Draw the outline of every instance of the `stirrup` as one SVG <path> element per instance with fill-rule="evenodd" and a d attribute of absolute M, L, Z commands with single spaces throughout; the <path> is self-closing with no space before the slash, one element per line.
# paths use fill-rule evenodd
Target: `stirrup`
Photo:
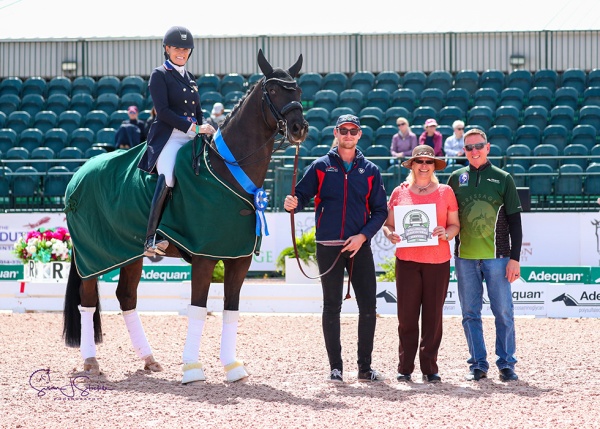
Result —
<path fill-rule="evenodd" d="M 153 256 L 165 256 L 167 247 L 168 247 L 169 243 L 167 240 L 161 240 L 157 242 L 156 239 L 156 234 L 147 238 L 145 245 L 144 256 L 152 257 Z"/>

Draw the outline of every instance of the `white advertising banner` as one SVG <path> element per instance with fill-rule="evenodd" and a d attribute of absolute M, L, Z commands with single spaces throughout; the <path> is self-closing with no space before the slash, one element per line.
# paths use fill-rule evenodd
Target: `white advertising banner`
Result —
<path fill-rule="evenodd" d="M 548 295 L 546 317 L 562 318 L 566 317 L 583 318 L 596 318 L 600 317 L 600 292 L 597 286 L 593 285 L 551 284 L 545 289 Z"/>
<path fill-rule="evenodd" d="M 522 217 L 524 234 L 521 258 L 521 266 L 600 266 L 600 232 L 597 227 L 600 223 L 600 213 L 523 213 Z M 49 228 L 61 226 L 66 227 L 66 219 L 64 213 L 10 213 L 0 215 L 0 266 L 21 263 L 11 252 L 15 242 L 23 233 L 42 227 Z M 281 250 L 291 245 L 290 217 L 288 213 L 267 213 L 266 216 L 271 236 L 263 237 L 260 254 L 254 256 L 250 271 L 275 271 L 275 261 Z M 372 245 L 376 266 L 386 258 L 392 256 L 395 248 L 384 236 L 381 229 L 372 240 Z M 314 212 L 303 212 L 295 215 L 296 236 L 314 226 Z M 145 265 L 167 265 L 186 264 L 182 260 L 171 258 L 145 258 Z"/>

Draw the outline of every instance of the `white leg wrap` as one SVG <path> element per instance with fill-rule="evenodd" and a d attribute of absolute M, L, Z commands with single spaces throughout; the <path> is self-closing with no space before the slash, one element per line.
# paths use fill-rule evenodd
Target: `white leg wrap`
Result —
<path fill-rule="evenodd" d="M 134 309 L 123 312 L 123 315 L 127 329 L 129 333 L 132 344 L 138 358 L 143 359 L 152 354 L 151 348 L 147 340 L 138 312 Z"/>
<path fill-rule="evenodd" d="M 199 357 L 201 338 L 207 314 L 207 309 L 204 307 L 199 307 L 191 305 L 188 305 L 188 328 L 185 346 L 183 352 L 183 362 L 184 364 L 199 362 Z"/>
<path fill-rule="evenodd" d="M 93 317 L 96 307 L 86 307 L 78 306 L 81 316 L 81 327 L 80 350 L 81 355 L 83 359 L 96 357 L 96 348 L 94 340 L 94 328 Z"/>
<path fill-rule="evenodd" d="M 239 315 L 239 311 L 233 311 L 223 310 L 223 323 L 221 341 L 220 359 L 223 366 L 233 363 L 236 359 L 236 344 Z"/>

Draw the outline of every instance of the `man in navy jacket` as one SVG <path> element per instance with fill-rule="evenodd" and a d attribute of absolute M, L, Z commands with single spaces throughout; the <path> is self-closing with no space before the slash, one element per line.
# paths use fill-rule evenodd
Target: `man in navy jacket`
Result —
<path fill-rule="evenodd" d="M 321 274 L 326 271 L 335 263 L 338 253 L 342 253 L 331 272 L 321 278 L 324 299 L 322 320 L 325 343 L 330 364 L 329 381 L 343 382 L 343 363 L 341 353 L 340 328 L 340 315 L 343 299 L 344 273 L 346 269 L 351 280 L 359 310 L 358 333 L 358 381 L 379 381 L 384 379 L 379 372 L 371 368 L 371 359 L 376 321 L 376 280 L 374 260 L 369 241 L 380 229 L 387 217 L 386 195 L 380 172 L 376 165 L 366 159 L 356 146 L 362 134 L 359 119 L 353 115 L 343 115 L 338 119 L 334 132 L 339 144 L 326 155 L 314 161 L 296 187 L 296 196 L 287 195 L 283 207 L 288 211 L 301 211 L 314 197 L 317 252 L 317 260 Z"/>

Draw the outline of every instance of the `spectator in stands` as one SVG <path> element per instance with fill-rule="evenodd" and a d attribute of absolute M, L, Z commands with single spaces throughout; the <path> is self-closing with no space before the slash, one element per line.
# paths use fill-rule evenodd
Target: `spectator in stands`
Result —
<path fill-rule="evenodd" d="M 194 49 L 194 41 L 191 33 L 186 27 L 172 27 L 166 33 L 163 39 L 163 53 L 166 60 L 163 65 L 154 69 L 150 75 L 149 89 L 157 113 L 157 117 L 150 130 L 147 141 L 147 148 L 138 166 L 142 170 L 159 175 L 150 211 L 144 251 L 145 256 L 164 255 L 169 241 L 156 239 L 156 230 L 160 221 L 164 205 L 175 183 L 173 172 L 178 150 L 186 143 L 200 133 L 212 134 L 216 131 L 212 125 L 199 123 L 203 118 L 196 79 L 185 67 L 188 60 Z"/>
<path fill-rule="evenodd" d="M 156 119 L 157 114 L 156 113 L 156 108 L 154 107 L 152 107 L 150 115 L 146 121 L 145 124 L 146 137 L 148 135 L 150 128 L 152 124 Z"/>
<path fill-rule="evenodd" d="M 413 150 L 412 157 L 401 164 L 411 170 L 405 182 L 394 189 L 388 203 L 388 216 L 383 228 L 384 234 L 394 245 L 402 240 L 402 235 L 395 229 L 394 206 L 428 204 L 435 204 L 437 225 L 430 233 L 438 239 L 436 246 L 406 247 L 397 247 L 395 253 L 397 304 L 398 308 L 399 358 L 397 381 L 411 381 L 411 375 L 415 366 L 415 359 L 418 350 L 423 380 L 429 382 L 440 382 L 441 378 L 438 372 L 437 357 L 442 337 L 442 329 L 443 309 L 450 278 L 450 264 L 451 254 L 449 242 L 459 231 L 458 205 L 454 193 L 450 187 L 440 183 L 435 175 L 434 170 L 443 170 L 447 164 L 444 160 L 435 157 L 432 147 L 420 145 Z M 421 314 L 421 332 L 419 344 L 419 318 Z"/>
<path fill-rule="evenodd" d="M 398 117 L 396 121 L 399 131 L 392 138 L 390 151 L 392 156 L 396 158 L 392 160 L 392 163 L 398 162 L 404 157 L 410 157 L 414 148 L 418 145 L 417 137 L 410 129 L 409 124 L 407 119 L 403 117 Z"/>
<path fill-rule="evenodd" d="M 210 117 L 206 121 L 216 129 L 220 127 L 224 121 L 226 117 L 223 103 L 217 102 L 213 106 Z"/>
<path fill-rule="evenodd" d="M 462 120 L 455 120 L 452 125 L 454 133 L 445 140 L 444 147 L 444 151 L 446 156 L 452 158 L 448 158 L 447 161 L 448 165 L 459 164 L 464 164 L 464 160 L 459 159 L 455 159 L 455 157 L 464 157 L 464 131 L 465 125 Z"/>
<path fill-rule="evenodd" d="M 500 380 L 510 381 L 519 379 L 513 369 L 517 361 L 515 354 L 516 349 L 514 315 L 511 284 L 520 277 L 520 257 L 522 238 L 521 215 L 521 205 L 515 184 L 510 174 L 492 165 L 487 158 L 490 148 L 486 134 L 478 129 L 470 129 L 464 137 L 466 155 L 470 165 L 453 172 L 448 182 L 456 194 L 459 208 L 460 231 L 455 241 L 455 262 L 458 285 L 458 292 L 463 318 L 462 322 L 470 355 L 468 362 L 471 370 L 466 379 L 476 381 L 487 376 L 489 367 L 484 339 L 481 315 L 483 300 L 483 280 L 485 280 L 492 312 L 495 318 L 496 336 L 495 348 L 496 364 L 500 372 Z"/>
<path fill-rule="evenodd" d="M 287 195 L 284 201 L 285 211 L 298 211 L 310 203 L 315 196 L 316 204 L 316 256 L 320 272 L 324 273 L 332 267 L 332 271 L 321 278 L 324 302 L 322 319 L 324 338 L 330 366 L 329 382 L 343 382 L 343 364 L 340 335 L 340 314 L 343 301 L 344 271 L 348 271 L 354 289 L 359 310 L 358 335 L 358 381 L 383 381 L 383 376 L 371 367 L 371 361 L 376 323 L 376 280 L 374 260 L 369 241 L 380 229 L 387 215 L 385 190 L 378 167 L 366 159 L 356 147 L 362 133 L 359 120 L 355 115 L 339 116 L 333 133 L 340 143 L 326 155 L 313 162 L 296 186 L 296 196 Z"/>
<path fill-rule="evenodd" d="M 145 123 L 138 118 L 138 107 L 133 105 L 128 107 L 127 112 L 130 120 L 124 120 L 115 135 L 115 148 L 128 149 L 137 145 L 146 139 L 146 134 Z M 135 130 L 137 127 L 137 133 Z"/>
<path fill-rule="evenodd" d="M 436 156 L 444 156 L 442 142 L 443 138 L 441 133 L 436 130 L 438 125 L 435 119 L 426 119 L 424 126 L 425 130 L 419 138 L 419 145 L 425 145 L 429 146 L 433 148 Z"/>

